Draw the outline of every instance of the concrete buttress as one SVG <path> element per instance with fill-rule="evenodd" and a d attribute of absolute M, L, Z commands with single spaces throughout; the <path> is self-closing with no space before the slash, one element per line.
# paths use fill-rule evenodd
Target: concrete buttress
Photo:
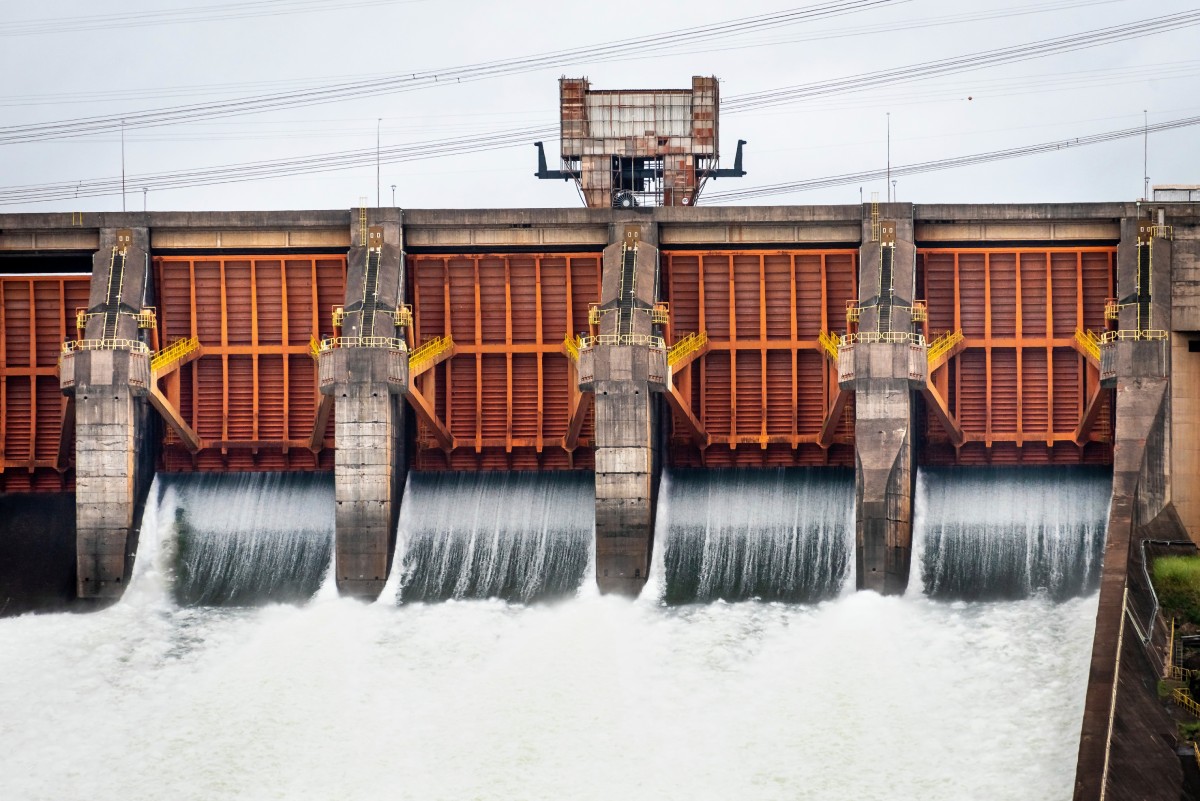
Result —
<path fill-rule="evenodd" d="M 902 594 L 907 587 L 911 554 L 914 453 L 912 388 L 925 381 L 926 351 L 911 337 L 913 296 L 915 289 L 915 251 L 911 204 L 894 204 L 884 207 L 884 221 L 875 227 L 864 213 L 862 244 L 860 249 L 859 336 L 839 361 L 849 363 L 848 378 L 839 378 L 842 388 L 855 390 L 856 506 L 856 587 L 887 594 Z"/>
<path fill-rule="evenodd" d="M 74 395 L 75 411 L 77 593 L 80 598 L 113 600 L 120 597 L 128 581 L 134 553 L 138 513 L 153 474 L 153 459 L 149 446 L 149 407 L 144 399 L 150 386 L 149 350 L 140 343 L 138 317 L 150 287 L 148 230 L 144 229 L 100 229 L 100 246 L 94 257 L 86 322 L 80 349 L 64 355 L 59 371 L 63 394 Z"/>
<path fill-rule="evenodd" d="M 666 354 L 650 318 L 658 293 L 658 254 L 654 226 L 633 221 L 614 224 L 604 254 L 598 338 L 580 354 L 580 389 L 595 393 L 595 565 L 600 592 L 637 596 L 646 581 L 650 565 L 660 464 L 657 436 L 659 417 L 657 393 L 663 391 L 667 375 Z"/>
<path fill-rule="evenodd" d="M 401 343 L 405 332 L 397 326 L 396 310 L 404 304 L 404 271 L 400 212 L 396 209 L 371 209 L 363 226 L 357 209 L 352 216 L 351 248 L 348 255 L 345 304 L 340 346 L 320 353 L 319 391 L 334 398 L 335 456 L 335 578 L 340 594 L 367 599 L 377 598 L 388 578 L 395 541 L 395 529 L 407 466 L 405 453 L 403 394 L 407 391 L 408 373 L 407 353 Z"/>

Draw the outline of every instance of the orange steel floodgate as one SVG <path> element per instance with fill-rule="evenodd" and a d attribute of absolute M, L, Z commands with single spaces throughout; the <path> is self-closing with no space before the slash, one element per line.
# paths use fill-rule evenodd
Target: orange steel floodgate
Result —
<path fill-rule="evenodd" d="M 74 420 L 66 399 L 60 391 L 57 367 L 63 341 L 76 338 L 74 310 L 88 305 L 90 275 L 0 275 L 0 492 L 59 492 L 73 489 L 73 448 Z"/>
<path fill-rule="evenodd" d="M 822 331 L 844 332 L 846 303 L 857 296 L 857 250 L 679 251 L 662 253 L 670 312 L 670 342 L 693 332 L 707 332 L 709 351 L 673 379 L 709 436 L 709 446 L 702 450 L 690 443 L 684 422 L 676 416 L 671 441 L 671 464 L 678 466 L 754 466 L 853 465 L 853 403 L 847 404 L 828 449 L 817 444 L 823 421 L 837 390 L 837 366 L 827 359 L 818 338 Z"/>
<path fill-rule="evenodd" d="M 592 469 L 592 414 L 589 410 L 577 440 L 564 443 L 572 411 L 581 400 L 573 364 L 564 353 L 563 342 L 568 335 L 588 331 L 588 306 L 600 299 L 601 257 L 599 253 L 552 254 L 515 253 L 491 255 L 407 255 L 408 297 L 414 308 L 413 347 L 443 335 L 454 339 L 454 356 L 413 380 L 426 398 L 432 398 L 436 413 L 455 439 L 455 447 L 446 452 L 427 431 L 418 430 L 414 466 L 417 470 L 462 469 L 538 470 L 543 469 Z"/>
<path fill-rule="evenodd" d="M 311 339 L 333 335 L 331 308 L 343 303 L 347 259 L 343 255 L 234 255 L 217 257 L 195 256 L 156 257 L 154 263 L 162 345 L 193 336 L 199 340 L 203 356 L 162 379 L 163 392 L 201 439 L 203 447 L 192 455 L 169 429 L 164 440 L 163 467 L 169 471 L 225 471 L 332 470 L 333 425 L 331 417 L 316 437 L 318 454 L 310 450 L 317 410 L 316 365 L 311 354 Z"/>
<path fill-rule="evenodd" d="M 923 294 L 929 308 L 925 334 L 929 340 L 945 332 L 962 331 L 966 348 L 930 378 L 964 432 L 964 443 L 956 450 L 936 417 L 926 409 L 924 448 L 919 458 L 923 464 L 1112 463 L 1112 413 L 1109 392 L 1099 392 L 1099 373 L 1074 346 L 1076 330 L 1102 332 L 1105 324 L 1105 302 L 1114 292 L 1116 247 L 1032 248 L 992 249 L 921 249 L 917 258 L 918 295 Z M 1095 421 L 1078 445 L 1075 436 L 1090 402 L 1100 403 Z"/>

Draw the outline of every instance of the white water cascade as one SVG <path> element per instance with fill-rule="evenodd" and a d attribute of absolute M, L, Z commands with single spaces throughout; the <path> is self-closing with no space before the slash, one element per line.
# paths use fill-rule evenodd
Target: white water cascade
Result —
<path fill-rule="evenodd" d="M 249 527 L 236 493 L 205 496 L 162 476 L 151 492 L 132 580 L 121 603 L 95 613 L 30 615 L 0 619 L 0 798 L 43 801 L 85 797 L 94 801 L 203 801 L 220 798 L 366 801 L 393 796 L 429 801 L 515 798 L 812 800 L 834 799 L 1047 801 L 1071 794 L 1096 606 L 1095 595 L 1056 602 L 1044 595 L 1006 603 L 943 602 L 915 592 L 901 598 L 851 592 L 806 605 L 759 601 L 669 604 L 651 593 L 634 602 L 583 591 L 555 603 L 517 604 L 494 598 L 397 605 L 340 598 L 328 586 L 304 602 L 250 606 L 196 606 L 177 603 L 169 574 L 177 519 L 190 521 L 203 509 L 244 533 Z M 557 528 L 590 498 L 586 476 L 581 501 L 574 490 L 546 503 Z M 694 513 L 672 474 L 669 517 Z M 455 498 L 461 518 L 485 520 L 511 513 L 481 505 L 478 514 Z M 307 516 L 292 508 L 286 519 L 296 526 Z M 269 515 L 259 524 L 271 530 L 285 525 Z M 303 507 L 305 494 L 288 492 L 293 506 Z"/>
<path fill-rule="evenodd" d="M 309 599 L 319 588 L 331 558 L 334 526 L 333 482 L 331 474 L 279 473 L 247 473 L 239 474 L 165 474 L 158 477 L 159 497 L 151 496 L 147 503 L 159 505 L 170 491 L 170 510 L 160 509 L 155 514 L 173 516 L 176 530 L 174 592 L 179 603 L 186 605 L 245 605 L 270 602 L 294 602 Z"/>
<path fill-rule="evenodd" d="M 399 597 L 404 602 L 475 598 L 496 598 L 524 602 L 574 595 L 583 582 L 592 552 L 594 504 L 591 474 L 579 472 L 541 473 L 482 472 L 411 474 L 408 481 L 397 541 L 399 567 L 403 572 Z"/>
<path fill-rule="evenodd" d="M 664 483 L 663 500 L 666 505 L 666 523 L 658 528 L 666 540 L 662 553 L 668 603 L 752 599 L 809 602 L 835 597 L 851 575 L 854 529 L 854 480 L 851 471 L 796 469 L 737 469 L 729 470 L 681 470 L 672 472 Z"/>
<path fill-rule="evenodd" d="M 923 469 L 918 472 L 914 532 L 914 581 L 910 583 L 910 592 L 920 585 L 931 596 L 974 600 L 1024 598 L 1042 592 L 1057 600 L 1093 592 L 1098 584 L 1111 487 L 1111 471 L 1106 468 L 1068 467 L 1023 467 L 1019 468 L 963 468 Z"/>

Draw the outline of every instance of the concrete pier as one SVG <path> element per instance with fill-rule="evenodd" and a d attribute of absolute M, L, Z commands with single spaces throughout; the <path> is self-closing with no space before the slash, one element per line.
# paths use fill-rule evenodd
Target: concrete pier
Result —
<path fill-rule="evenodd" d="M 1131 719 L 1137 700 L 1123 697 L 1114 685 L 1127 686 L 1119 671 L 1146 671 L 1144 658 L 1122 661 L 1121 656 L 1139 635 L 1127 624 L 1131 566 L 1140 565 L 1140 541 L 1146 537 L 1186 539 L 1173 508 L 1170 495 L 1170 354 L 1165 332 L 1171 330 L 1171 242 L 1159 236 L 1151 240 L 1153 294 L 1149 300 L 1150 320 L 1141 319 L 1133 293 L 1138 286 L 1138 235 L 1146 236 L 1147 220 L 1123 219 L 1117 266 L 1118 297 L 1132 300 L 1119 310 L 1119 331 L 1153 337 L 1120 339 L 1102 346 L 1101 381 L 1115 391 L 1116 418 L 1112 497 L 1107 530 L 1097 618 L 1082 725 L 1074 800 L 1142 797 L 1141 765 L 1152 764 L 1157 753 L 1169 767 L 1179 769 L 1158 733 L 1141 721 Z"/>
<path fill-rule="evenodd" d="M 580 353 L 580 389 L 595 393 L 595 484 L 596 572 L 600 592 L 637 596 L 646 581 L 650 565 L 661 460 L 658 444 L 659 406 L 655 393 L 663 391 L 667 375 L 666 354 L 649 314 L 657 301 L 658 255 L 656 231 L 651 225 L 619 222 L 612 226 L 612 243 L 604 251 L 599 333 L 595 343 Z"/>
<path fill-rule="evenodd" d="M 839 370 L 839 385 L 856 391 L 856 571 L 858 588 L 889 594 L 901 594 L 907 588 L 911 556 L 914 455 L 912 388 L 925 382 L 925 351 L 909 337 L 912 323 L 911 307 L 915 288 L 915 254 L 911 205 L 894 204 L 883 208 L 885 220 L 873 227 L 869 214 L 865 214 L 859 268 L 859 339 L 839 361 L 850 362 Z"/>
<path fill-rule="evenodd" d="M 134 530 L 142 500 L 152 478 L 153 462 L 148 448 L 149 406 L 144 400 L 150 383 L 149 351 L 139 340 L 138 316 L 148 289 L 148 233 L 146 229 L 100 229 L 100 246 L 95 255 L 82 348 L 65 355 L 59 369 L 62 391 L 75 400 L 76 523 L 77 592 L 80 598 L 117 599 L 127 583 L 136 541 Z"/>
<path fill-rule="evenodd" d="M 341 346 L 320 353 L 319 390 L 334 401 L 336 454 L 335 459 L 335 578 L 340 594 L 367 599 L 376 599 L 386 582 L 391 564 L 400 499 L 406 473 L 403 398 L 408 382 L 407 353 L 401 344 L 405 332 L 397 326 L 396 310 L 405 302 L 400 212 L 395 209 L 370 210 L 364 227 L 353 213 Z"/>

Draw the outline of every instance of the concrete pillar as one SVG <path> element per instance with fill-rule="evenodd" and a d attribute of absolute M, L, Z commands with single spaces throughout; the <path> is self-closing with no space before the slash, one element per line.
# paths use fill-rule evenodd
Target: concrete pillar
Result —
<path fill-rule="evenodd" d="M 1111 732 L 1122 729 L 1121 696 L 1115 692 L 1119 643 L 1123 626 L 1125 641 L 1137 636 L 1125 623 L 1124 609 L 1131 568 L 1141 571 L 1139 542 L 1143 538 L 1183 538 L 1183 533 L 1170 503 L 1170 443 L 1169 340 L 1122 340 L 1102 346 L 1101 382 L 1115 389 L 1116 424 L 1114 445 L 1113 492 L 1106 536 L 1097 618 L 1081 734 L 1074 798 L 1078 801 L 1102 798 L 1104 776 L 1108 774 L 1110 791 L 1116 781 L 1127 791 L 1138 791 L 1137 765 L 1163 746 L 1156 733 L 1139 721 L 1132 726 L 1140 735 L 1110 740 Z M 1171 330 L 1171 243 L 1163 237 L 1152 240 L 1152 329 Z M 1138 219 L 1124 219 L 1118 252 L 1117 275 L 1118 298 L 1127 298 L 1136 288 Z M 1138 330 L 1137 307 L 1128 305 L 1120 311 L 1119 330 Z M 1146 670 L 1139 660 L 1121 664 L 1123 670 Z"/>
<path fill-rule="evenodd" d="M 655 226 L 633 220 L 614 224 L 603 257 L 600 340 L 580 354 L 580 389 L 594 392 L 595 425 L 596 571 L 600 592 L 636 596 L 645 584 L 650 566 L 657 495 L 661 466 L 658 446 L 659 404 L 655 393 L 663 391 L 666 378 L 666 355 L 659 342 L 649 313 L 657 300 L 658 254 Z M 633 286 L 622 280 L 624 248 L 636 246 L 635 260 L 625 278 L 633 277 Z"/>
<path fill-rule="evenodd" d="M 394 312 L 404 301 L 404 273 L 401 219 L 398 209 L 370 209 L 364 229 L 357 209 L 353 213 L 342 332 L 343 346 L 320 354 L 320 391 L 335 398 L 335 580 L 341 594 L 366 599 L 376 599 L 388 578 L 394 548 L 396 524 L 407 466 L 404 447 L 403 394 L 407 391 L 408 373 L 407 354 L 398 345 L 405 332 L 397 328 Z"/>
<path fill-rule="evenodd" d="M 145 400 L 150 376 L 148 355 L 121 343 L 139 341 L 138 324 L 134 314 L 142 310 L 150 279 L 148 265 L 149 242 L 147 228 L 135 229 L 100 229 L 100 249 L 95 253 L 84 339 L 89 344 L 105 343 L 97 349 L 82 349 L 64 358 L 59 371 L 64 394 L 74 395 L 76 410 L 76 523 L 77 591 L 80 598 L 116 600 L 127 585 L 136 543 L 135 527 L 153 471 L 153 457 L 149 443 L 149 408 Z M 114 259 L 114 248 L 124 248 L 124 263 Z"/>
<path fill-rule="evenodd" d="M 901 594 L 907 588 L 911 556 L 914 453 L 912 389 L 925 382 L 926 356 L 924 349 L 906 337 L 912 330 L 911 309 L 915 286 L 915 255 L 911 204 L 884 205 L 878 233 L 873 231 L 869 215 L 865 214 L 859 268 L 860 340 L 840 358 L 839 384 L 856 390 L 856 553 L 857 587 L 886 594 Z"/>

